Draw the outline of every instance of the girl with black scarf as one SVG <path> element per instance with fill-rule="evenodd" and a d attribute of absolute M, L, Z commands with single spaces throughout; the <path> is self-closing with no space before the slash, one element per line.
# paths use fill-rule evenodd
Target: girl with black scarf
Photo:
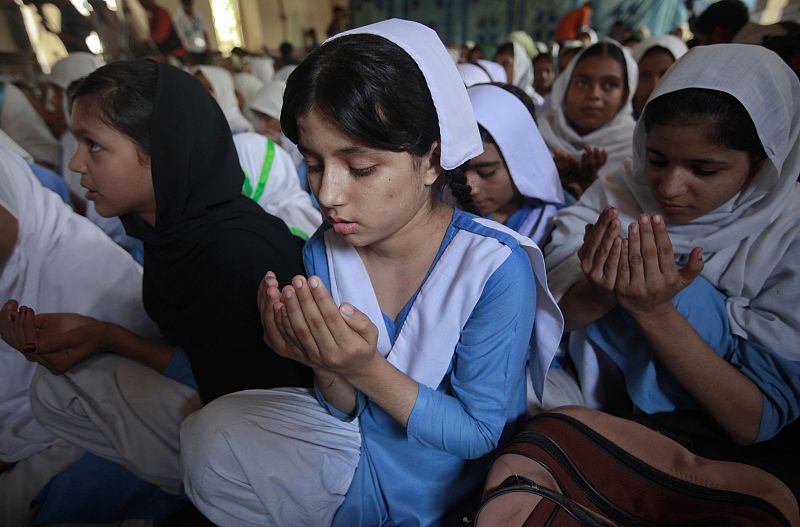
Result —
<path fill-rule="evenodd" d="M 241 194 L 243 176 L 227 121 L 215 101 L 193 76 L 167 65 L 141 61 L 109 64 L 87 77 L 73 92 L 73 130 L 80 144 L 70 168 L 82 174 L 82 184 L 102 216 L 120 215 L 128 234 L 143 240 L 145 249 L 143 295 L 146 311 L 159 327 L 166 343 L 149 341 L 115 325 L 74 314 L 36 315 L 28 308 L 2 311 L 3 323 L 14 328 L 13 345 L 50 371 L 41 371 L 32 388 L 32 402 L 38 419 L 57 435 L 117 464 L 174 495 L 180 492 L 178 433 L 181 419 L 199 407 L 194 391 L 186 387 L 195 383 L 203 404 L 230 392 L 250 389 L 312 385 L 311 370 L 294 361 L 280 357 L 264 344 L 257 303 L 258 285 L 266 270 L 275 270 L 282 282 L 303 271 L 300 240 L 291 235 L 286 225 Z"/>

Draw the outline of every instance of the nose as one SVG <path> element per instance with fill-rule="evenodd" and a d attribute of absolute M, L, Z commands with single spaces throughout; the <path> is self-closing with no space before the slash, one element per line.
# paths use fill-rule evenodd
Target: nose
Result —
<path fill-rule="evenodd" d="M 673 166 L 668 168 L 659 179 L 657 189 L 661 196 L 666 199 L 671 199 L 679 196 L 685 193 L 687 189 L 688 174 L 685 168 L 678 166 Z"/>
<path fill-rule="evenodd" d="M 70 159 L 68 164 L 68 168 L 72 171 L 77 173 L 82 174 L 87 172 L 86 165 L 86 156 L 85 147 L 79 143 L 78 148 Z"/>
<path fill-rule="evenodd" d="M 477 175 L 475 170 L 469 170 L 465 173 L 466 177 L 466 183 L 470 186 L 471 190 L 470 194 L 473 196 L 477 195 L 478 193 L 480 182 L 480 177 Z"/>
<path fill-rule="evenodd" d="M 602 89 L 599 83 L 592 83 L 587 93 L 587 98 L 592 100 L 596 100 L 601 98 L 601 93 Z"/>
<path fill-rule="evenodd" d="M 329 208 L 335 208 L 344 204 L 346 200 L 346 195 L 347 175 L 343 173 L 342 169 L 338 169 L 334 167 L 326 166 L 322 172 L 310 177 L 311 186 L 317 188 L 316 196 L 317 200 L 322 207 Z"/>

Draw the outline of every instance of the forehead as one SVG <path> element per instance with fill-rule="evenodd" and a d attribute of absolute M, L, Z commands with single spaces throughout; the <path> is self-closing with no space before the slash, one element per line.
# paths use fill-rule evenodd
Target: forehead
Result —
<path fill-rule="evenodd" d="M 644 69 L 645 70 L 666 69 L 675 62 L 673 56 L 667 50 L 655 50 L 655 51 L 648 53 L 640 60 L 639 65 L 640 71 Z"/>
<path fill-rule="evenodd" d="M 605 77 L 612 76 L 622 79 L 624 75 L 623 66 L 616 60 L 608 56 L 603 55 L 601 56 L 592 56 L 583 58 L 576 66 L 572 76 L 600 77 Z"/>
<path fill-rule="evenodd" d="M 699 122 L 684 124 L 657 124 L 652 126 L 646 137 L 647 148 L 657 150 L 661 153 L 679 159 L 726 159 L 732 156 L 746 155 L 745 152 L 730 149 L 716 143 L 713 125 Z"/>

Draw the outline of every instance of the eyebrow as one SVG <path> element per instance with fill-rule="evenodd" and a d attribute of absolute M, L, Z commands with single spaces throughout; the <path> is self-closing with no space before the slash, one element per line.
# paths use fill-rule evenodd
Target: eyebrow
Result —
<path fill-rule="evenodd" d="M 492 167 L 496 166 L 500 164 L 500 161 L 484 161 L 480 162 L 470 162 L 469 168 L 471 169 L 475 169 L 487 167 Z"/>
<path fill-rule="evenodd" d="M 693 159 L 687 159 L 682 161 L 701 164 L 713 164 L 725 166 L 729 166 L 733 163 L 723 160 L 710 158 L 697 158 Z M 659 151 L 653 148 L 647 147 L 647 152 L 659 155 L 659 156 L 666 157 L 666 155 Z"/>
<path fill-rule="evenodd" d="M 364 154 L 373 153 L 377 150 L 358 145 L 349 145 L 338 149 L 333 152 L 334 157 L 335 156 L 357 154 Z M 319 155 L 315 151 L 302 143 L 298 143 L 298 150 L 303 154 Z"/>

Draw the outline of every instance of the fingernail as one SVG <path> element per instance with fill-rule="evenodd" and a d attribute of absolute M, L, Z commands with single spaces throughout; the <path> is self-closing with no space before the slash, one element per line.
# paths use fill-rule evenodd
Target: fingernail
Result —
<path fill-rule="evenodd" d="M 662 222 L 662 216 L 657 214 L 653 216 L 653 223 L 656 224 L 661 224 Z"/>
<path fill-rule="evenodd" d="M 630 226 L 630 233 L 633 234 L 638 234 L 639 227 L 637 223 L 632 223 Z"/>
<path fill-rule="evenodd" d="M 348 304 L 344 304 L 340 307 L 340 311 L 344 316 L 349 317 L 353 315 L 354 311 L 352 307 Z"/>
<path fill-rule="evenodd" d="M 316 289 L 319 285 L 319 279 L 315 277 L 313 277 L 308 280 L 309 285 L 312 289 Z"/>
<path fill-rule="evenodd" d="M 649 215 L 645 214 L 641 214 L 639 219 L 642 224 L 648 224 L 650 219 Z"/>
<path fill-rule="evenodd" d="M 303 286 L 303 282 L 302 278 L 298 277 L 295 277 L 292 281 L 293 285 L 298 289 L 301 289 Z"/>
<path fill-rule="evenodd" d="M 293 297 L 294 293 L 293 289 L 289 288 L 285 289 L 287 290 L 284 290 L 283 294 L 287 299 L 291 299 Z"/>

